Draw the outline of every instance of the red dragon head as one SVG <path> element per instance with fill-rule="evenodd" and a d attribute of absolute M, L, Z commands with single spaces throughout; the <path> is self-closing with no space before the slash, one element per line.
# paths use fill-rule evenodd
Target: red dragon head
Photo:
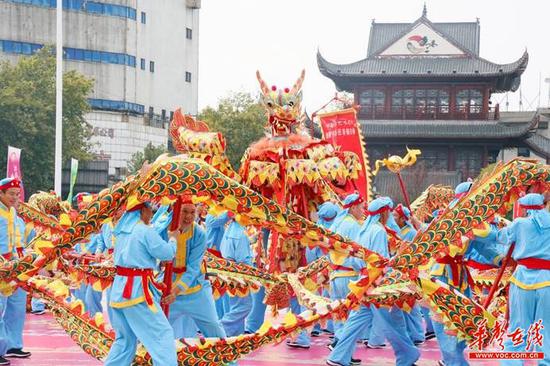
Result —
<path fill-rule="evenodd" d="M 260 99 L 266 110 L 273 136 L 285 136 L 290 134 L 293 126 L 297 124 L 301 115 L 301 108 L 302 94 L 301 89 L 305 75 L 305 70 L 302 70 L 301 75 L 291 89 L 288 88 L 280 89 L 273 85 L 270 89 L 261 77 L 258 70 L 256 74 L 261 88 L 261 95 Z"/>

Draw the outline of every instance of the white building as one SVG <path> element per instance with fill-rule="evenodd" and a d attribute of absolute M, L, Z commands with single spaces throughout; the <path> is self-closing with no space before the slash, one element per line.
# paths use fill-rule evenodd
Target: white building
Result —
<path fill-rule="evenodd" d="M 93 142 L 97 143 L 95 149 L 98 159 L 110 159 L 109 174 L 116 177 L 124 174 L 129 159 L 134 152 L 141 151 L 150 141 L 155 145 L 167 145 L 168 139 L 167 127 L 172 112 L 181 106 L 185 113 L 196 115 L 198 106 L 198 48 L 200 0 L 63 0 L 64 44 L 64 70 L 74 69 L 94 79 L 95 85 L 89 100 L 93 110 L 86 118 L 94 130 Z M 54 45 L 56 30 L 56 0 L 0 0 L 0 58 L 15 61 L 23 55 L 31 54 L 44 45 Z"/>

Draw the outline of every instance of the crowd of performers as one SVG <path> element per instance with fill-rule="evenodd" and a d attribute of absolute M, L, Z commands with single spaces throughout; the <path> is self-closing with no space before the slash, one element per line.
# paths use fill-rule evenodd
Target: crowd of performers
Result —
<path fill-rule="evenodd" d="M 90 313 L 103 312 L 103 304 L 108 304 L 106 311 L 117 336 L 104 365 L 117 366 L 131 365 L 139 343 L 143 344 L 152 357 L 154 365 L 171 366 L 178 364 L 174 339 L 202 337 L 224 338 L 258 331 L 267 316 L 263 290 L 245 297 L 231 297 L 224 295 L 215 301 L 203 260 L 207 250 L 229 260 L 255 266 L 262 266 L 251 247 L 258 241 L 267 246 L 268 231 L 257 240 L 258 232 L 252 228 L 243 227 L 231 212 L 209 212 L 195 204 L 192 197 L 183 195 L 177 223 L 172 223 L 173 213 L 169 205 L 155 205 L 129 200 L 124 212 L 103 224 L 100 232 L 75 247 L 77 252 L 94 254 L 104 258 L 112 256 L 117 271 L 113 284 L 104 294 L 85 284 L 73 291 L 73 296 L 82 300 Z M 509 298 L 509 330 L 526 329 L 540 319 L 547 322 L 550 299 L 550 214 L 546 208 L 545 195 L 529 193 L 518 200 L 526 215 L 504 225 L 497 218 L 474 232 L 474 237 L 461 253 L 451 253 L 421 269 L 468 296 L 472 290 L 466 266 L 475 268 L 498 267 L 511 244 L 515 243 L 512 256 L 518 265 L 510 281 Z M 417 304 L 409 313 L 395 307 L 389 309 L 363 305 L 350 312 L 346 321 L 330 321 L 322 327 L 318 325 L 310 332 L 304 331 L 286 342 L 286 346 L 306 350 L 310 348 L 310 338 L 325 332 L 331 335 L 330 352 L 325 363 L 329 365 L 358 365 L 362 361 L 353 357 L 357 345 L 373 348 L 391 347 L 395 355 L 395 364 L 401 366 L 413 366 L 422 356 L 418 346 L 436 336 L 441 352 L 439 365 L 452 366 L 469 365 L 465 353 L 466 343 L 445 332 L 443 325 L 431 319 L 430 310 Z M 356 193 L 343 197 L 342 205 L 327 201 L 319 206 L 314 216 L 319 225 L 330 229 L 387 258 L 391 257 L 396 249 L 391 244 L 394 236 L 409 242 L 430 223 L 417 221 L 406 206 L 397 205 L 388 197 L 379 197 L 367 203 Z M 20 195 L 20 181 L 7 178 L 0 181 L 0 251 L 5 260 L 22 255 L 33 236 L 32 225 L 25 223 L 16 213 Z M 32 355 L 24 350 L 22 335 L 28 294 L 19 287 L 15 292 L 0 297 L 0 365 L 8 365 L 11 357 L 26 358 Z M 342 299 L 348 295 L 350 282 L 358 280 L 365 271 L 365 262 L 360 259 L 308 248 L 306 254 L 307 261 L 311 262 L 327 254 L 332 267 L 330 283 L 324 295 L 333 299 Z M 170 293 L 161 297 L 157 284 L 163 282 L 164 272 L 159 269 L 159 263 L 172 262 L 172 285 Z M 471 181 L 457 185 L 451 207 L 472 187 Z M 542 364 L 550 363 L 550 339 L 541 347 L 546 356 Z M 295 314 L 304 310 L 296 299 L 292 299 L 290 309 Z M 33 312 L 39 314 L 44 312 L 43 303 L 33 300 Z M 550 335 L 550 325 L 545 325 L 541 333 L 548 340 Z M 506 351 L 513 351 L 519 348 L 507 340 Z M 502 361 L 506 365 L 517 365 L 523 361 Z M 162 310 L 168 306 L 168 317 Z"/>

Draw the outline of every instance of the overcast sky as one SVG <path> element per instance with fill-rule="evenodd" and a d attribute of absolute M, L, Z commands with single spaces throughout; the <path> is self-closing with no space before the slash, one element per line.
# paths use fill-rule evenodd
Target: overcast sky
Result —
<path fill-rule="evenodd" d="M 421 15 L 424 1 L 411 0 L 203 0 L 200 12 L 199 67 L 199 110 L 208 105 L 215 105 L 219 98 L 227 96 L 230 91 L 247 91 L 255 93 L 259 90 L 254 71 L 259 69 L 269 86 L 273 84 L 283 88 L 292 85 L 302 68 L 306 68 L 306 77 L 303 88 L 305 108 L 310 112 L 317 109 L 334 95 L 335 89 L 333 82 L 319 73 L 316 61 L 316 54 L 318 47 L 326 59 L 335 63 L 351 63 L 366 57 L 368 39 L 372 18 L 379 22 L 413 22 Z M 481 28 L 480 56 L 494 63 L 508 63 L 517 60 L 526 47 L 529 53 L 529 64 L 522 78 L 523 110 L 535 109 L 539 101 L 539 79 L 540 83 L 540 106 L 548 105 L 548 83 L 543 82 L 545 78 L 550 78 L 550 0 L 432 0 L 427 2 L 428 18 L 433 22 L 470 22 L 480 18 Z M 519 91 L 509 94 L 510 110 L 519 110 Z M 497 94 L 492 97 L 505 111 L 506 94 Z"/>

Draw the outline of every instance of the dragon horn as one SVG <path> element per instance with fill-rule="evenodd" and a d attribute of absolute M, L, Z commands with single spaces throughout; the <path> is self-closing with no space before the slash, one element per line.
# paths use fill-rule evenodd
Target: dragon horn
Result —
<path fill-rule="evenodd" d="M 266 95 L 269 93 L 269 89 L 267 85 L 263 79 L 262 78 L 260 74 L 259 69 L 256 73 L 257 78 L 260 84 L 261 89 L 262 93 L 262 94 Z"/>
<path fill-rule="evenodd" d="M 300 76 L 292 88 L 290 92 L 290 93 L 294 94 L 299 92 L 302 86 L 305 76 L 305 69 L 303 69 Z"/>

